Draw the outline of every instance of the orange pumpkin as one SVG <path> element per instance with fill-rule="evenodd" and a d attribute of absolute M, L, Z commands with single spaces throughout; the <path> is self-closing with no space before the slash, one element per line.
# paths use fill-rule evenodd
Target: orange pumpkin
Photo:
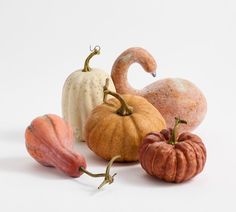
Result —
<path fill-rule="evenodd" d="M 85 127 L 85 137 L 89 148 L 99 156 L 109 161 L 113 156 L 118 155 L 122 156 L 117 161 L 123 162 L 138 161 L 138 150 L 144 136 L 151 131 L 160 131 L 166 127 L 165 121 L 157 109 L 145 99 L 143 97 L 131 95 L 120 95 L 107 89 L 107 86 L 104 86 L 104 103 L 96 107 L 92 112 L 89 117 Z M 115 97 L 108 100 L 106 100 L 107 95 L 111 95 Z"/>

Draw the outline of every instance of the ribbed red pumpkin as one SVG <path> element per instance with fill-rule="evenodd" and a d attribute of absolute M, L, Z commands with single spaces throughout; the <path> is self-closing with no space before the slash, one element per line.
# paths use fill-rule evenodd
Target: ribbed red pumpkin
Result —
<path fill-rule="evenodd" d="M 165 129 L 160 132 L 153 132 L 146 135 L 141 146 L 139 150 L 139 157 L 142 168 L 149 174 L 165 181 L 170 182 L 174 182 L 178 183 L 189 180 L 195 176 L 203 170 L 206 160 L 206 149 L 200 137 L 194 134 L 187 132 L 183 133 L 176 138 L 176 128 L 179 123 L 184 123 L 186 122 L 179 119 L 176 119 L 176 123 L 174 129 Z"/>

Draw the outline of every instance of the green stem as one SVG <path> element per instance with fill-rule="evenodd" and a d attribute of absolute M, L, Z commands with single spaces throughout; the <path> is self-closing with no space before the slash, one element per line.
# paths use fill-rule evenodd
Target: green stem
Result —
<path fill-rule="evenodd" d="M 172 132 L 170 139 L 168 142 L 170 144 L 175 145 L 177 142 L 177 137 L 176 139 L 177 135 L 176 137 L 177 132 L 177 128 L 179 124 L 187 124 L 187 121 L 183 120 L 182 120 L 179 118 L 175 117 L 175 124 L 173 129 Z"/>
<path fill-rule="evenodd" d="M 100 53 L 100 48 L 101 47 L 97 46 L 92 50 L 90 51 L 92 51 L 86 59 L 84 65 L 84 69 L 81 71 L 86 72 L 87 72 L 91 71 L 91 67 L 89 66 L 89 62 L 91 58 L 95 55 L 99 55 Z"/>
<path fill-rule="evenodd" d="M 109 162 L 106 169 L 106 172 L 104 173 L 95 174 L 90 172 L 83 167 L 80 167 L 79 170 L 88 175 L 92 177 L 104 177 L 104 180 L 103 181 L 98 188 L 99 189 L 103 187 L 103 186 L 107 184 L 111 184 L 114 180 L 114 175 L 115 177 L 116 173 L 111 176 L 110 174 L 110 170 L 113 163 L 116 159 L 120 158 L 120 155 L 113 157 Z"/>
<path fill-rule="evenodd" d="M 116 111 L 117 114 L 123 116 L 131 115 L 133 112 L 133 107 L 129 106 L 123 98 L 122 96 L 117 93 L 113 92 L 109 90 L 108 91 L 108 87 L 109 79 L 106 79 L 106 85 L 104 87 L 104 95 L 103 99 L 104 103 L 106 103 L 107 95 L 111 95 L 118 99 L 119 100 L 121 104 L 120 108 Z"/>

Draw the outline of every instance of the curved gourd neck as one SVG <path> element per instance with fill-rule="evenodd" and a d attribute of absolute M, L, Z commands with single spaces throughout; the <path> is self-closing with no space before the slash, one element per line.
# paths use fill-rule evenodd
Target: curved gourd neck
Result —
<path fill-rule="evenodd" d="M 113 65 L 112 70 L 112 78 L 116 87 L 117 91 L 120 93 L 127 93 L 135 95 L 140 95 L 141 91 L 132 87 L 129 83 L 128 80 L 128 70 L 133 63 L 137 63 L 141 65 L 146 72 L 151 73 L 155 77 L 156 63 L 153 57 L 145 50 L 141 48 L 130 48 L 124 52 L 118 57 Z"/>

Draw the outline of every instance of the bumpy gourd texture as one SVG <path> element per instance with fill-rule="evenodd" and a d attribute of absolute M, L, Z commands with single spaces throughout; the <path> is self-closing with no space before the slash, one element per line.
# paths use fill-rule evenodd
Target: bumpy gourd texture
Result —
<path fill-rule="evenodd" d="M 99 69 L 93 69 L 88 72 L 84 72 L 80 70 L 74 72 L 69 76 L 65 82 L 63 89 L 62 100 L 62 108 L 63 118 L 69 122 L 73 128 L 74 134 L 76 139 L 80 141 L 85 140 L 84 131 L 84 126 L 90 113 L 95 107 L 103 102 L 103 87 L 107 78 L 109 78 L 109 90 L 115 91 L 114 84 L 110 78 L 109 74 Z"/>
<path fill-rule="evenodd" d="M 148 101 L 143 98 L 138 96 L 128 95 L 121 95 L 129 106 L 133 107 L 133 112 L 131 115 L 123 116 L 117 114 L 116 111 L 120 106 L 120 102 L 114 98 L 110 99 L 105 103 L 96 107 L 92 112 L 89 118 L 85 127 L 86 135 L 86 141 L 90 149 L 98 155 L 106 160 L 110 160 L 113 156 L 118 155 L 122 156 L 116 160 L 121 162 L 138 161 L 138 149 L 141 143 L 144 136 L 148 133 L 154 130 L 159 131 L 166 127 L 165 121 L 159 112 Z"/>
<path fill-rule="evenodd" d="M 164 130 L 160 132 L 154 132 L 147 135 L 144 139 L 143 143 L 140 147 L 139 153 L 140 161 L 141 165 L 146 172 L 151 175 L 168 182 L 174 182 L 178 183 L 189 180 L 195 176 L 203 170 L 206 160 L 206 149 L 201 139 L 196 135 L 187 132 L 180 135 L 177 140 L 177 143 L 173 145 L 168 143 L 170 136 L 170 129 L 168 130 Z"/>

